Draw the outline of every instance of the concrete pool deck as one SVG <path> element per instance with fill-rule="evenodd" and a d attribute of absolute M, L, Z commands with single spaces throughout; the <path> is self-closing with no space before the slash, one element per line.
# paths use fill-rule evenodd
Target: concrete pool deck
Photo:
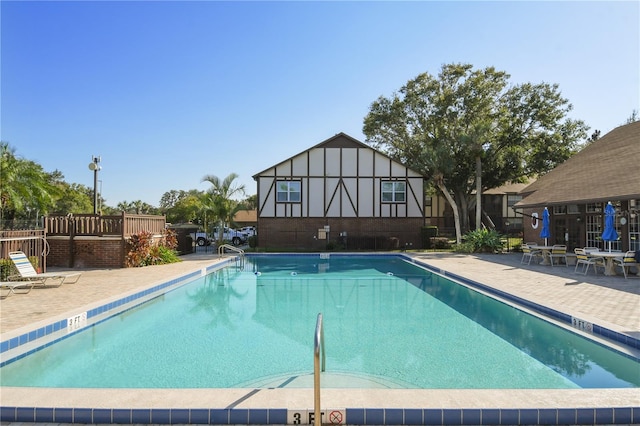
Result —
<path fill-rule="evenodd" d="M 573 267 L 532 265 L 520 265 L 520 254 L 484 255 L 464 255 L 452 253 L 407 253 L 412 257 L 433 267 L 453 273 L 538 304 L 552 308 L 640 339 L 640 278 L 608 277 L 591 273 L 585 276 L 573 273 Z M 630 419 L 627 423 L 640 420 L 640 389 L 522 390 L 447 390 L 322 388 L 322 408 L 377 409 L 471 409 L 488 410 L 529 409 L 630 408 Z M 313 410 L 313 389 L 214 389 L 160 390 L 1 388 L 0 403 L 3 407 L 115 408 L 132 409 L 206 409 L 235 409 L 282 408 L 301 410 Z M 68 318 L 94 304 L 196 271 L 221 260 L 213 253 L 183 255 L 181 263 L 141 268 L 98 270 L 84 270 L 80 282 L 55 288 L 35 288 L 27 295 L 13 295 L 0 301 L 0 320 L 1 342 L 59 319 Z M 310 358 L 310 373 L 314 365 Z"/>

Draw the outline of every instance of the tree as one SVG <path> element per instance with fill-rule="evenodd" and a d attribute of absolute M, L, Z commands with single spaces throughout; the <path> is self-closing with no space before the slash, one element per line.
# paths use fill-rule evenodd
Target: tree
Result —
<path fill-rule="evenodd" d="M 53 205 L 55 196 L 59 194 L 59 190 L 52 181 L 52 175 L 47 174 L 39 164 L 16 156 L 15 151 L 8 143 L 0 142 L 0 221 L 27 218 L 31 216 L 31 212 L 41 215 L 46 214 Z"/>
<path fill-rule="evenodd" d="M 256 194 L 249 196 L 242 201 L 241 200 L 242 209 L 247 210 L 253 210 L 257 209 L 257 205 L 258 201 L 257 198 L 257 194 Z"/>
<path fill-rule="evenodd" d="M 202 199 L 204 192 L 193 189 L 187 192 L 182 190 L 178 191 L 174 190 L 165 193 L 162 197 L 160 203 L 161 212 L 166 216 L 167 222 L 174 223 L 182 223 L 191 222 L 202 223 L 203 218 L 199 216 L 202 209 Z"/>
<path fill-rule="evenodd" d="M 138 200 L 131 202 L 123 201 L 117 204 L 116 208 L 120 211 L 123 211 L 127 213 L 138 214 L 156 214 L 157 208 L 147 203 L 140 200 Z"/>
<path fill-rule="evenodd" d="M 565 118 L 572 107 L 561 95 L 557 85 L 542 83 L 509 86 L 509 75 L 492 67 L 476 71 L 470 64 L 451 64 L 443 66 L 437 77 L 424 73 L 409 81 L 390 98 L 380 97 L 373 102 L 364 121 L 363 131 L 368 143 L 387 152 L 390 156 L 424 175 L 448 201 L 453 210 L 457 241 L 461 240 L 462 231 L 469 230 L 469 211 L 474 205 L 474 191 L 479 197 L 484 190 L 497 187 L 509 182 L 522 182 L 525 178 L 545 173 L 574 154 L 579 140 L 584 140 L 587 128 L 583 122 Z"/>
<path fill-rule="evenodd" d="M 51 213 L 64 214 L 72 213 L 76 214 L 93 212 L 93 189 L 80 184 L 69 184 L 61 179 L 60 181 L 56 183 L 60 192 L 60 196 L 56 197 L 55 203 L 51 210 Z"/>
<path fill-rule="evenodd" d="M 217 176 L 211 175 L 207 175 L 202 178 L 202 182 L 209 182 L 213 186 L 203 196 L 203 205 L 205 210 L 210 213 L 212 218 L 217 225 L 220 232 L 218 232 L 219 239 L 218 243 L 222 243 L 223 232 L 225 225 L 233 223 L 233 218 L 239 207 L 238 201 L 234 200 L 234 196 L 244 196 L 245 192 L 245 185 L 236 186 L 233 181 L 239 176 L 233 172 L 221 181 Z"/>

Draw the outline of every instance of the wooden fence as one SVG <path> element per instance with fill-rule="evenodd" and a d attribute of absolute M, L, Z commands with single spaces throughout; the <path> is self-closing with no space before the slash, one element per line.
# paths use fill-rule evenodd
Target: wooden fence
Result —
<path fill-rule="evenodd" d="M 20 230 L 0 230 L 0 266 L 8 261 L 9 252 L 19 250 L 31 257 L 37 257 L 39 267 L 46 271 L 46 266 L 79 267 L 122 267 L 125 262 L 125 253 L 126 241 L 134 234 L 144 230 L 158 236 L 165 230 L 166 220 L 164 216 L 123 214 L 106 216 L 89 214 L 51 216 L 44 217 L 44 229 Z"/>
<path fill-rule="evenodd" d="M 4 267 L 9 264 L 9 253 L 15 251 L 22 251 L 30 257 L 36 257 L 38 266 L 43 270 L 46 268 L 45 241 L 44 230 L 40 229 L 34 230 L 0 230 L 0 267 Z M 0 278 L 6 278 L 6 274 L 0 271 Z"/>
<path fill-rule="evenodd" d="M 44 220 L 44 227 L 48 236 L 119 236 L 123 238 L 127 238 L 136 233 L 143 231 L 147 231 L 153 234 L 161 234 L 165 228 L 166 220 L 164 216 L 146 215 L 138 215 L 128 214 L 123 212 L 121 215 L 113 215 L 105 216 L 101 215 L 85 214 L 58 216 L 47 216 Z"/>

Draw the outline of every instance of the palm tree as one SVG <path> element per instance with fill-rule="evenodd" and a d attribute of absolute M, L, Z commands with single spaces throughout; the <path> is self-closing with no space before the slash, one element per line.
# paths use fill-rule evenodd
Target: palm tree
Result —
<path fill-rule="evenodd" d="M 54 201 L 54 197 L 59 191 L 52 181 L 54 174 L 50 175 L 44 171 L 40 165 L 34 162 L 20 158 L 15 155 L 15 149 L 11 148 L 8 143 L 0 142 L 0 221 L 27 215 L 27 211 L 39 211 L 41 215 L 47 213 Z"/>
<path fill-rule="evenodd" d="M 203 204 L 205 208 L 219 228 L 218 237 L 218 244 L 222 243 L 224 229 L 227 224 L 231 224 L 234 216 L 238 209 L 239 205 L 238 201 L 234 200 L 233 197 L 244 196 L 245 192 L 245 185 L 236 186 L 233 181 L 239 176 L 234 173 L 230 173 L 222 182 L 216 175 L 207 175 L 202 178 L 202 182 L 209 182 L 213 186 L 203 195 Z M 205 222 L 205 230 L 207 225 Z"/>

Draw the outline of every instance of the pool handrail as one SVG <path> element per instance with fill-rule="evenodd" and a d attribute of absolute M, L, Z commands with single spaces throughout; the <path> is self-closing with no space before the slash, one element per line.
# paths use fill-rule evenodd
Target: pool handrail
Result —
<path fill-rule="evenodd" d="M 234 251 L 238 253 L 242 256 L 244 256 L 244 250 L 228 244 L 223 244 L 218 247 L 218 253 L 220 257 L 224 254 L 224 250 L 227 249 Z"/>
<path fill-rule="evenodd" d="M 322 313 L 318 313 L 314 341 L 314 426 L 322 426 L 320 398 L 320 372 L 325 371 L 326 363 L 324 341 L 324 335 Z"/>

